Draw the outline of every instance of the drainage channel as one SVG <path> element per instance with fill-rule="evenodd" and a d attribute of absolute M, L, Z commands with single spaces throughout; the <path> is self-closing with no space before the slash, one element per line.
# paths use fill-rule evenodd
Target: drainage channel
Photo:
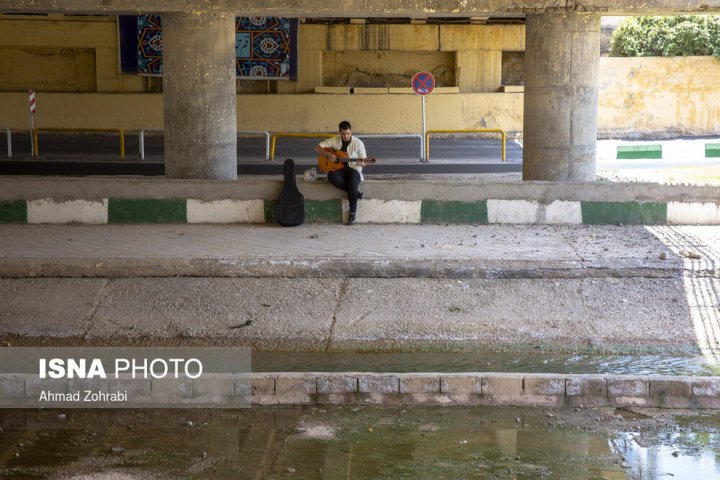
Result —
<path fill-rule="evenodd" d="M 444 353 L 440 352 L 374 353 L 320 352 L 316 353 L 268 352 L 255 351 L 252 355 L 252 368 L 254 372 L 384 372 L 388 373 L 413 372 L 492 372 L 525 373 L 590 374 L 688 376 L 720 376 L 720 366 L 698 355 L 677 356 L 659 355 L 550 354 L 546 352 L 482 352 Z"/>

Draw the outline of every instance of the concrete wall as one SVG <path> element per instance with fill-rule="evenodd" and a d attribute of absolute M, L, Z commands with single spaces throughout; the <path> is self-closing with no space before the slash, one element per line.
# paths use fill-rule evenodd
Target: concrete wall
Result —
<path fill-rule="evenodd" d="M 509 131 L 522 131 L 523 93 L 501 93 L 503 55 L 524 51 L 524 25 L 332 25 L 302 24 L 300 31 L 298 80 L 290 82 L 238 82 L 238 129 L 278 131 L 335 131 L 339 111 L 352 120 L 356 131 L 367 133 L 415 133 L 421 130 L 419 99 L 407 88 L 388 93 L 387 87 L 407 86 L 414 71 L 424 69 L 435 72 L 440 86 L 453 86 L 459 93 L 428 96 L 428 129 L 500 128 Z M 161 93 L 149 93 L 153 79 L 118 73 L 116 21 L 113 17 L 66 17 L 58 15 L 36 18 L 0 16 L 0 128 L 28 129 L 27 88 L 36 88 L 38 107 L 35 126 L 83 128 L 99 127 L 128 129 L 163 128 Z M 680 134 L 715 135 L 720 124 L 720 60 L 710 57 L 652 58 L 602 58 L 600 64 L 599 136 Z M 382 87 L 369 93 L 313 94 L 321 86 L 340 87 L 335 90 L 347 92 L 350 87 Z M 517 65 L 512 76 L 518 78 Z"/>
<path fill-rule="evenodd" d="M 720 60 L 714 57 L 669 57 L 608 58 L 601 58 L 600 67 L 599 123 L 600 133 L 607 136 L 664 134 L 717 135 L 720 122 Z"/>

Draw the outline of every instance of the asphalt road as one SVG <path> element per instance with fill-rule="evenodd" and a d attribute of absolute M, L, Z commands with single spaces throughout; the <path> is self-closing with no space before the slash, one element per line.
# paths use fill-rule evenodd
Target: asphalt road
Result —
<path fill-rule="evenodd" d="M 125 140 L 125 160 L 120 159 L 119 137 L 110 135 L 62 135 L 41 133 L 39 139 L 39 158 L 33 159 L 30 152 L 30 140 L 27 134 L 13 133 L 12 142 L 13 157 L 7 159 L 7 142 L 4 135 L 0 140 L 0 174 L 21 174 L 74 175 L 83 174 L 162 175 L 164 171 L 163 164 L 163 138 L 159 136 L 145 136 L 145 160 L 140 160 L 138 136 L 129 134 Z M 499 139 L 430 139 L 430 162 L 420 162 L 420 139 L 384 139 L 370 138 L 365 140 L 368 155 L 377 157 L 377 163 L 367 170 L 380 174 L 425 173 L 470 173 L 521 172 L 522 147 L 512 140 L 507 143 L 506 163 L 501 161 L 501 143 Z M 314 145 L 322 139 L 302 138 L 279 138 L 273 162 L 266 161 L 265 138 L 238 138 L 238 174 L 281 174 L 284 158 L 293 158 L 301 169 L 316 164 Z"/>
<path fill-rule="evenodd" d="M 36 159 L 31 158 L 29 136 L 22 132 L 14 132 L 12 138 L 12 158 L 8 158 L 7 137 L 0 134 L 0 174 L 69 175 L 164 175 L 163 137 L 149 134 L 145 138 L 145 159 L 140 158 L 139 139 L 136 134 L 127 135 L 125 141 L 125 160 L 120 159 L 120 144 L 117 136 L 104 134 L 76 135 L 41 133 L 39 139 L 40 157 Z M 429 162 L 420 162 L 420 139 L 387 139 L 365 138 L 368 155 L 376 157 L 379 162 L 368 168 L 368 172 L 380 174 L 465 173 L 498 173 L 521 172 L 523 152 L 521 144 L 511 139 L 506 143 L 506 162 L 501 162 L 501 143 L 499 139 L 490 138 L 482 139 L 468 137 L 452 139 L 431 138 Z M 719 165 L 720 159 L 705 157 L 704 148 L 707 143 L 720 143 L 720 138 L 679 138 L 652 141 L 602 140 L 597 141 L 597 166 L 598 170 L 655 169 L 675 167 L 695 167 L 700 168 Z M 301 171 L 316 163 L 314 145 L 321 139 L 311 138 L 278 138 L 274 160 L 270 162 L 266 160 L 265 138 L 238 138 L 238 173 L 243 175 L 262 174 L 282 174 L 282 161 L 286 158 L 293 158 Z M 664 158 L 655 160 L 616 160 L 617 145 L 661 144 Z"/>

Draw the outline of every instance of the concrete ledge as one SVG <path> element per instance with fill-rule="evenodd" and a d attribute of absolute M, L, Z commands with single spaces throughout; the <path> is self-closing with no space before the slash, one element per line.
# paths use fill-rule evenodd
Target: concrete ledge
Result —
<path fill-rule="evenodd" d="M 302 386 L 289 379 L 290 384 L 298 385 L 295 394 L 318 404 L 347 405 L 481 405 L 504 406 L 636 406 L 675 409 L 719 408 L 717 397 L 712 395 L 720 385 L 720 377 L 699 379 L 691 377 L 579 375 L 499 373 L 430 373 L 396 374 L 343 372 L 330 374 L 304 374 Z M 284 397 L 277 395 L 264 394 L 253 397 L 253 403 L 265 405 L 284 405 Z M 273 373 L 258 376 L 263 381 L 270 376 L 281 382 L 286 377 L 296 379 L 296 374 Z M 318 396 L 312 401 L 307 396 L 308 390 L 312 390 L 312 377 L 317 385 Z M 329 382 L 339 381 L 340 388 L 328 388 Z"/>
<path fill-rule="evenodd" d="M 523 93 L 524 91 L 524 86 L 520 85 L 504 85 L 500 87 L 499 91 L 505 93 Z"/>
<path fill-rule="evenodd" d="M 425 200 L 412 201 L 368 199 L 363 201 L 367 207 L 360 210 L 357 222 L 384 224 L 398 223 L 411 224 L 463 223 L 478 224 L 588 224 L 592 225 L 613 224 L 643 225 L 686 224 L 720 224 L 720 204 L 712 202 L 639 202 L 553 201 L 549 203 L 521 200 L 484 199 L 473 202 Z M 153 223 L 194 223 L 217 224 L 240 223 L 275 223 L 278 202 L 271 200 L 217 200 L 206 202 L 195 199 L 111 199 L 100 202 L 73 200 L 58 208 L 64 202 L 47 199 L 40 208 L 38 201 L 0 201 L 0 223 L 62 224 Z M 305 200 L 305 223 L 340 223 L 347 218 L 348 204 L 344 199 L 327 200 Z"/>
<path fill-rule="evenodd" d="M 315 86 L 314 92 L 318 94 L 351 94 L 351 87 L 337 87 L 319 86 Z"/>
<path fill-rule="evenodd" d="M 431 95 L 442 94 L 459 94 L 460 92 L 459 87 L 455 86 L 451 87 L 435 87 L 431 93 Z M 390 94 L 416 94 L 412 87 L 390 87 L 388 90 Z"/>
<path fill-rule="evenodd" d="M 69 392 L 86 389 L 107 392 L 117 389 L 131 392 L 131 401 L 151 408 L 155 404 L 189 406 L 200 399 L 207 405 L 219 407 L 234 407 L 249 397 L 255 405 L 399 405 L 481 405 L 504 406 L 636 406 L 673 409 L 718 409 L 720 404 L 717 394 L 720 388 L 720 377 L 698 378 L 694 377 L 497 373 L 359 373 L 349 372 L 327 373 L 290 373 L 214 374 L 212 378 L 132 381 L 127 379 L 95 382 L 90 381 L 52 380 L 43 382 L 45 390 L 51 384 L 54 391 Z M 37 379 L 27 375 L 0 375 L 0 399 L 4 399 L 3 405 L 36 401 L 42 389 Z"/>
<path fill-rule="evenodd" d="M 416 94 L 412 87 L 389 87 L 389 90 L 388 88 L 390 94 Z"/>
<path fill-rule="evenodd" d="M 407 180 L 387 179 L 369 179 L 362 184 L 368 208 L 360 209 L 359 223 L 445 223 L 594 224 L 720 224 L 720 187 L 643 184 L 572 184 L 553 182 L 505 182 L 443 181 L 436 178 L 415 177 Z M 38 177 L 0 177 L 0 223 L 262 223 L 275 223 L 276 201 L 283 183 L 277 178 L 244 179 L 236 182 L 180 180 L 87 178 L 60 180 Z M 347 203 L 340 192 L 325 182 L 307 183 L 300 181 L 299 187 L 306 200 L 306 223 L 340 223 Z"/>
<path fill-rule="evenodd" d="M 354 87 L 352 90 L 353 94 L 389 94 L 389 87 Z"/>

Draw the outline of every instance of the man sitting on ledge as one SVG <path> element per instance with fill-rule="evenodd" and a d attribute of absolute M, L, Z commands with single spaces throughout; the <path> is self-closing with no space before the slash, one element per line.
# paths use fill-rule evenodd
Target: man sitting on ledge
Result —
<path fill-rule="evenodd" d="M 347 192 L 349 207 L 348 225 L 355 224 L 356 217 L 357 201 L 363 197 L 363 193 L 359 191 L 359 184 L 363 179 L 362 168 L 365 164 L 366 152 L 363 142 L 352 135 L 352 128 L 350 122 L 342 121 L 339 125 L 339 135 L 325 140 L 316 145 L 315 150 L 317 154 L 325 156 L 332 162 L 340 162 L 335 152 L 346 152 L 348 157 L 359 161 L 349 162 L 340 169 L 329 172 L 326 178 L 337 188 Z"/>

